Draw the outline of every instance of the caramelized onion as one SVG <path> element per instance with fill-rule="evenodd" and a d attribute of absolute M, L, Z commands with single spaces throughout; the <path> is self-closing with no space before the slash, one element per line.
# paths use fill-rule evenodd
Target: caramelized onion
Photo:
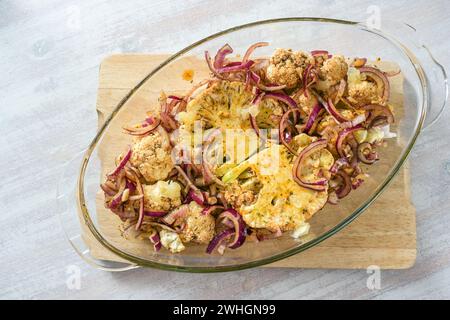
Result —
<path fill-rule="evenodd" d="M 300 186 L 317 191 L 324 191 L 328 188 L 328 183 L 327 179 L 321 179 L 314 182 L 309 182 L 305 181 L 301 178 L 300 171 L 303 161 L 312 154 L 322 149 L 327 147 L 327 139 L 320 139 L 313 142 L 305 148 L 303 149 L 295 160 L 293 166 L 293 170 L 292 172 L 294 181 L 296 181 Z"/>

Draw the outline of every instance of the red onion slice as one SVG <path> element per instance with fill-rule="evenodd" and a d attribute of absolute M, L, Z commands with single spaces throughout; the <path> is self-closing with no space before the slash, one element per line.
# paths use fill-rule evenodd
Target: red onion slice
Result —
<path fill-rule="evenodd" d="M 139 208 L 139 215 L 138 220 L 135 227 L 136 230 L 139 230 L 142 224 L 144 217 L 144 197 L 142 197 L 140 201 Z M 140 194 L 143 195 L 144 193 L 143 187 L 139 181 L 138 179 L 137 182 L 137 190 L 139 190 Z"/>
<path fill-rule="evenodd" d="M 365 75 L 371 78 L 376 82 L 378 87 L 382 86 L 383 88 L 382 100 L 384 104 L 385 103 L 389 100 L 390 92 L 390 86 L 389 81 L 386 76 L 383 72 L 373 67 L 367 67 L 367 66 L 359 68 L 360 73 Z"/>
<path fill-rule="evenodd" d="M 229 66 L 216 69 L 219 74 L 226 73 L 241 71 L 245 70 L 249 70 L 249 68 L 255 63 L 251 60 L 247 61 L 238 65 Z"/>
<path fill-rule="evenodd" d="M 168 98 L 174 100 L 178 101 L 182 101 L 183 99 L 183 98 L 173 95 L 169 95 Z"/>
<path fill-rule="evenodd" d="M 106 195 L 111 196 L 115 196 L 117 192 L 112 189 L 108 186 L 106 184 L 102 183 L 103 184 L 100 184 L 101 189 L 103 190 Z"/>
<path fill-rule="evenodd" d="M 167 212 L 163 211 L 148 211 L 144 210 L 144 216 L 159 218 L 164 216 L 167 215 Z"/>
<path fill-rule="evenodd" d="M 108 177 L 112 177 L 116 176 L 119 172 L 121 172 L 131 157 L 132 153 L 132 151 L 130 147 L 127 152 L 118 165 L 112 172 L 107 175 Z"/>
<path fill-rule="evenodd" d="M 122 202 L 122 195 L 126 188 L 126 181 L 124 176 L 121 176 L 120 181 L 119 188 L 117 192 L 114 196 L 109 205 L 110 210 L 111 209 L 114 209 L 118 207 Z"/>
<path fill-rule="evenodd" d="M 157 253 L 161 248 L 162 246 L 159 235 L 155 230 L 149 237 L 149 239 L 154 245 L 154 249 Z"/>
<path fill-rule="evenodd" d="M 322 106 L 318 103 L 316 104 L 315 104 L 310 114 L 309 115 L 307 122 L 304 128 L 303 127 L 303 132 L 309 133 L 318 116 L 320 111 L 322 110 Z"/>
<path fill-rule="evenodd" d="M 184 204 L 176 208 L 162 218 L 163 219 L 160 220 L 169 225 L 172 225 L 177 219 L 185 217 L 189 212 L 189 208 L 188 204 Z"/>
<path fill-rule="evenodd" d="M 364 143 L 359 144 L 357 148 L 357 156 L 360 161 L 366 164 L 372 164 L 378 160 L 378 155 L 373 149 L 371 144 L 367 142 L 362 142 Z"/>
<path fill-rule="evenodd" d="M 196 202 L 196 203 L 202 206 L 203 206 L 205 202 L 205 198 L 203 194 L 200 190 L 196 190 L 190 189 L 187 198 L 189 203 L 191 199 L 192 200 Z"/>
<path fill-rule="evenodd" d="M 343 171 L 340 171 L 336 173 L 336 176 L 341 178 L 342 182 L 342 185 L 335 191 L 338 198 L 341 199 L 348 195 L 350 193 L 351 189 L 351 180 L 348 174 Z"/>
<path fill-rule="evenodd" d="M 317 95 L 318 99 L 324 107 L 327 112 L 332 116 L 337 123 L 341 123 L 349 121 L 344 117 L 342 116 L 334 105 L 330 97 L 328 100 L 328 103 L 326 102 L 321 98 Z"/>
<path fill-rule="evenodd" d="M 126 127 L 123 128 L 126 133 L 130 135 L 137 136 L 141 136 L 146 135 L 152 132 L 160 125 L 161 121 L 160 119 L 155 119 L 155 121 L 153 123 L 140 128 Z"/>
<path fill-rule="evenodd" d="M 279 125 L 279 136 L 280 140 L 285 147 L 293 154 L 296 155 L 297 151 L 292 148 L 292 147 L 287 140 L 286 141 L 285 131 L 289 125 L 288 123 L 289 119 L 289 115 L 292 113 L 296 119 L 297 114 L 295 113 L 300 113 L 299 109 L 297 108 L 292 108 L 285 112 L 281 118 Z M 295 122 L 293 125 L 295 126 Z"/>
<path fill-rule="evenodd" d="M 212 74 L 216 77 L 220 79 L 225 80 L 225 78 L 218 73 L 216 69 L 215 69 L 211 60 L 211 58 L 208 51 L 205 51 L 205 59 L 210 70 Z"/>
<path fill-rule="evenodd" d="M 222 133 L 220 129 L 215 129 L 205 140 L 202 150 L 202 166 L 205 180 L 210 181 L 212 181 L 219 185 L 224 186 L 224 183 L 217 177 L 215 175 L 212 171 L 212 169 L 207 159 L 209 148 L 211 144 L 217 137 L 221 137 L 221 133 Z"/>
<path fill-rule="evenodd" d="M 243 57 L 242 62 L 244 63 L 248 60 L 250 56 L 256 48 L 267 46 L 270 44 L 267 42 L 257 42 L 249 47 Z"/>
<path fill-rule="evenodd" d="M 327 55 L 327 57 L 329 53 L 327 52 L 329 51 L 324 50 L 312 50 L 311 53 L 312 56 Z"/>
<path fill-rule="evenodd" d="M 314 182 L 308 182 L 303 180 L 300 176 L 300 170 L 302 163 L 307 157 L 316 152 L 322 149 L 327 147 L 327 139 L 320 139 L 314 142 L 313 142 L 308 146 L 302 150 L 294 162 L 293 167 L 292 173 L 294 181 L 295 181 L 301 186 L 312 190 L 319 191 L 325 191 L 328 186 L 328 182 L 325 178 Z"/>
<path fill-rule="evenodd" d="M 206 252 L 206 253 L 210 254 L 224 241 L 229 238 L 233 236 L 235 232 L 234 229 L 230 228 L 223 231 L 216 235 L 210 242 L 207 247 Z"/>
<path fill-rule="evenodd" d="M 263 98 L 270 98 L 283 102 L 292 108 L 294 108 L 298 109 L 297 103 L 291 97 L 286 94 L 282 93 L 268 92 L 266 92 Z"/>
<path fill-rule="evenodd" d="M 227 55 L 232 53 L 234 51 L 233 50 L 229 44 L 225 44 L 222 48 L 219 49 L 215 56 L 213 65 L 216 70 L 223 67 L 225 59 Z"/>
<path fill-rule="evenodd" d="M 373 126 L 373 121 L 378 117 L 383 117 L 385 118 L 387 123 L 390 124 L 394 123 L 395 119 L 393 114 L 389 108 L 388 106 L 385 106 L 377 104 L 371 104 L 361 107 L 369 113 L 369 115 L 367 118 L 367 122 L 372 126 Z"/>
<path fill-rule="evenodd" d="M 344 95 L 347 84 L 347 82 L 343 79 L 341 79 L 336 96 L 334 100 L 334 105 L 336 105 L 340 100 L 343 96 Z"/>
<path fill-rule="evenodd" d="M 239 247 L 245 242 L 246 232 L 245 224 L 243 220 L 241 215 L 235 210 L 231 208 L 221 213 L 218 217 L 218 221 L 219 221 L 226 218 L 233 222 L 234 228 L 234 238 L 227 246 L 232 249 L 235 249 Z"/>
<path fill-rule="evenodd" d="M 287 86 L 285 85 L 264 85 L 261 80 L 261 78 L 259 75 L 252 71 L 249 71 L 249 75 L 251 79 L 260 90 L 267 91 L 276 91 L 284 89 Z"/>
<path fill-rule="evenodd" d="M 343 144 L 348 135 L 353 132 L 357 130 L 362 129 L 362 125 L 358 125 L 350 128 L 346 128 L 339 132 L 338 137 L 336 140 L 336 149 L 338 153 L 341 157 L 345 157 L 345 155 L 343 149 Z"/>

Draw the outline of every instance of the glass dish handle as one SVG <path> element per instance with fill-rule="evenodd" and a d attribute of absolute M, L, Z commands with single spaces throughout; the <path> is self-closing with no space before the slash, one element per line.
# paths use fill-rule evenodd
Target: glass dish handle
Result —
<path fill-rule="evenodd" d="M 429 90 L 428 103 L 428 108 L 426 118 L 424 122 L 424 128 L 427 129 L 437 122 L 443 112 L 448 100 L 448 80 L 446 71 L 444 67 L 433 55 L 430 50 L 426 45 L 422 45 L 423 50 L 425 50 L 428 59 L 424 61 L 425 67 L 425 74 Z"/>
<path fill-rule="evenodd" d="M 402 39 L 401 44 L 399 43 L 404 49 L 411 52 L 419 61 L 411 61 L 418 66 L 422 66 L 421 70 L 423 71 L 419 76 L 424 78 L 427 86 L 427 104 L 426 117 L 424 120 L 424 129 L 428 128 L 438 121 L 447 103 L 448 97 L 448 83 L 446 71 L 443 65 L 437 60 L 423 40 L 424 35 L 412 25 L 398 21 L 387 20 L 383 20 L 381 24 L 381 29 L 387 34 L 394 36 L 395 39 Z M 364 27 L 373 31 L 377 31 L 377 29 L 370 28 L 368 25 L 363 23 Z"/>
<path fill-rule="evenodd" d="M 85 241 L 86 237 L 89 237 L 91 241 L 97 241 L 94 236 L 88 234 L 88 229 L 83 229 L 82 224 L 81 214 L 78 210 L 78 206 L 76 194 L 79 170 L 84 153 L 84 151 L 69 161 L 65 166 L 62 174 L 58 182 L 56 195 L 58 214 L 62 228 L 69 242 L 78 255 L 86 262 L 97 269 L 116 272 L 129 270 L 137 268 L 139 266 L 124 262 L 118 262 L 100 259 L 93 256 L 90 248 Z M 99 247 L 102 244 L 98 243 Z"/>

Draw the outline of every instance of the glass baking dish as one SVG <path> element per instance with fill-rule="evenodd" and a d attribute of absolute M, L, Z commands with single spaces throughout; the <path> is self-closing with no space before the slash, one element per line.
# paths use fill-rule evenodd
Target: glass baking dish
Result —
<path fill-rule="evenodd" d="M 444 68 L 435 60 L 426 46 L 418 42 L 415 29 L 409 25 L 384 21 L 381 30 L 370 28 L 363 23 L 321 18 L 284 18 L 256 22 L 235 27 L 210 36 L 195 43 L 173 55 L 156 68 L 122 99 L 114 111 L 105 121 L 87 150 L 69 163 L 58 187 L 61 223 L 73 247 L 87 261 L 104 270 L 121 271 L 141 266 L 188 272 L 212 272 L 236 270 L 268 264 L 311 248 L 339 231 L 362 213 L 383 191 L 404 163 L 422 129 L 436 121 L 445 106 L 447 98 L 447 80 Z M 379 57 L 384 61 L 391 61 L 397 64 L 403 75 L 403 93 L 393 93 L 403 106 L 396 114 L 396 122 L 391 131 L 397 132 L 397 138 L 389 140 L 379 162 L 370 169 L 371 177 L 364 186 L 353 192 L 336 206 L 326 206 L 309 220 L 311 227 L 309 234 L 297 241 L 287 235 L 275 240 L 247 244 L 236 250 L 229 250 L 222 256 L 217 254 L 207 255 L 203 246 L 189 246 L 186 251 L 175 255 L 163 250 L 154 253 L 151 244 L 124 240 L 119 235 L 118 227 L 120 220 L 103 209 L 99 185 L 106 171 L 115 165 L 109 161 L 100 162 L 100 157 L 108 152 L 117 154 L 127 142 L 120 129 L 124 123 L 137 122 L 147 110 L 145 106 L 156 103 L 158 94 L 162 89 L 171 94 L 171 85 L 180 79 L 174 77 L 180 75 L 173 70 L 183 70 L 192 68 L 192 59 L 202 59 L 205 50 L 214 52 L 225 43 L 229 43 L 236 52 L 244 52 L 249 45 L 259 41 L 268 41 L 271 47 L 257 49 L 259 55 L 269 55 L 274 48 L 281 47 L 305 50 L 322 49 L 352 57 L 366 57 L 373 61 Z M 193 70 L 199 74 L 207 74 L 205 70 Z M 105 228 L 105 218 L 109 224 Z M 100 246 L 102 253 L 96 252 Z"/>

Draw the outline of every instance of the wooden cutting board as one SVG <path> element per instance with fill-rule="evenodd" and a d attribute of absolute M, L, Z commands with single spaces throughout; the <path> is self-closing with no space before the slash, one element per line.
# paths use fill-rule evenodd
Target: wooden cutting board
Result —
<path fill-rule="evenodd" d="M 388 188 L 362 215 L 343 230 L 315 247 L 291 257 L 267 266 L 268 267 L 303 268 L 331 268 L 354 269 L 366 268 L 371 265 L 375 265 L 385 269 L 398 269 L 409 268 L 414 264 L 416 256 L 416 240 L 415 209 L 411 203 L 410 197 L 408 167 L 404 167 L 392 182 Z M 113 55 L 103 61 L 100 68 L 97 107 L 100 125 L 127 93 L 155 67 L 167 58 L 167 55 Z M 98 258 L 116 260 L 103 246 L 86 238 L 92 254 Z"/>

